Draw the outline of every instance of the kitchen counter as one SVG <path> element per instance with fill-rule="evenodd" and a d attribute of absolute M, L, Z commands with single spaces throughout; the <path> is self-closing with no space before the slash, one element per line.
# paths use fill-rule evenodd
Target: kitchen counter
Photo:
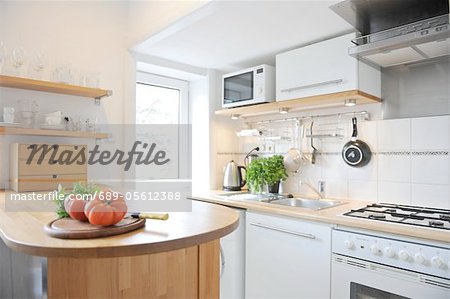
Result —
<path fill-rule="evenodd" d="M 218 197 L 217 195 L 221 194 L 232 193 L 220 190 L 217 190 L 191 196 L 196 200 L 206 202 L 258 212 L 276 215 L 292 217 L 307 220 L 327 223 L 336 225 L 340 227 L 349 227 L 405 236 L 447 243 L 450 242 L 450 232 L 444 230 L 432 229 L 392 223 L 357 218 L 344 216 L 342 214 L 351 210 L 361 208 L 374 202 L 356 201 L 348 201 L 344 204 L 316 211 L 303 208 L 284 206 L 269 203 L 247 200 L 231 200 Z"/>
<path fill-rule="evenodd" d="M 233 231 L 239 224 L 239 214 L 228 208 L 203 202 L 193 201 L 192 212 L 171 213 L 168 221 L 146 220 L 145 227 L 126 234 L 103 238 L 80 240 L 66 240 L 53 238 L 45 234 L 44 226 L 56 217 L 54 212 L 5 212 L 5 192 L 0 192 L 0 237 L 10 249 L 30 255 L 46 257 L 47 287 L 48 298 L 59 298 L 138 297 L 155 298 L 160 296 L 174 298 L 217 298 L 219 293 L 219 260 L 220 250 L 219 239 Z"/>

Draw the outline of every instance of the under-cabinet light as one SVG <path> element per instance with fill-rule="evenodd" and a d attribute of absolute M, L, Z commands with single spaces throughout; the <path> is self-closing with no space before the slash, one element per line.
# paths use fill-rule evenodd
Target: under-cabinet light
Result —
<path fill-rule="evenodd" d="M 344 101 L 344 105 L 349 107 L 357 105 L 356 104 L 356 99 L 347 99 Z"/>

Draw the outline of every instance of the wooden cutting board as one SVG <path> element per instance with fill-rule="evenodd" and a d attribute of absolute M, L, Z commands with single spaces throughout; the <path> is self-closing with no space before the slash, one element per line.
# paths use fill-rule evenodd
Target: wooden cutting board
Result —
<path fill-rule="evenodd" d="M 53 220 L 44 227 L 46 233 L 52 237 L 64 239 L 87 239 L 104 237 L 122 234 L 138 229 L 145 226 L 145 219 L 139 219 L 128 217 L 123 219 L 115 225 L 107 227 L 98 226 L 92 225 L 87 222 L 83 222 L 69 218 L 64 218 Z"/>

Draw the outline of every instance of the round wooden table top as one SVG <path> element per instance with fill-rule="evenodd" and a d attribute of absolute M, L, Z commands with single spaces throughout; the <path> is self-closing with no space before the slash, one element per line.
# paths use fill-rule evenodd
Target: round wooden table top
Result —
<path fill-rule="evenodd" d="M 131 256 L 169 251 L 193 246 L 220 238 L 230 233 L 239 225 L 239 214 L 232 209 L 223 206 L 195 201 L 192 202 L 192 212 L 177 212 L 169 213 L 170 217 L 167 221 L 153 220 L 147 219 L 144 227 L 128 233 L 103 238 L 74 240 L 69 240 L 54 238 L 45 233 L 44 227 L 55 218 L 55 214 L 47 212 L 4 212 L 4 194 L 3 191 L 0 195 L 0 236 L 7 246 L 14 250 L 31 255 L 53 257 L 110 257 Z"/>

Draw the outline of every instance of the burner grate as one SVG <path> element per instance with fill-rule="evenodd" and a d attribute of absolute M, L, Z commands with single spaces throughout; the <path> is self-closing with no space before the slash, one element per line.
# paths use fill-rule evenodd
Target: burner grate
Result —
<path fill-rule="evenodd" d="M 439 229 L 450 230 L 450 210 L 441 209 L 424 207 L 420 207 L 381 203 L 379 204 L 372 204 L 359 209 L 352 210 L 343 214 L 346 216 L 388 222 L 427 227 Z"/>

